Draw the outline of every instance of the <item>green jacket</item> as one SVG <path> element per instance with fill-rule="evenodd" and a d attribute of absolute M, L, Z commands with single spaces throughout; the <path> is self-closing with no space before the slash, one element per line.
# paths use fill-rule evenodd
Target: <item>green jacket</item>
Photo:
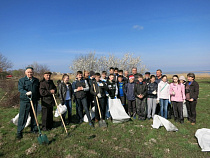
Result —
<path fill-rule="evenodd" d="M 39 88 L 39 80 L 37 78 L 33 77 L 32 78 L 31 82 L 27 77 L 26 75 L 25 77 L 24 77 L 20 79 L 19 78 L 18 86 L 18 90 L 20 93 L 20 100 L 23 101 L 29 102 L 29 98 L 27 97 L 26 92 L 31 91 L 32 93 L 32 100 L 34 101 L 38 101 L 40 99 Z"/>

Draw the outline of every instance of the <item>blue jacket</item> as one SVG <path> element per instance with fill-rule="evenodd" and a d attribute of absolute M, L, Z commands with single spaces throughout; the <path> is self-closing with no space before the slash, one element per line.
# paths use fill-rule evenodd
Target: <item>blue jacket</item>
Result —
<path fill-rule="evenodd" d="M 127 100 L 131 101 L 135 100 L 134 87 L 135 83 L 133 82 L 134 83 L 129 83 L 125 84 L 124 92 L 126 96 Z"/>

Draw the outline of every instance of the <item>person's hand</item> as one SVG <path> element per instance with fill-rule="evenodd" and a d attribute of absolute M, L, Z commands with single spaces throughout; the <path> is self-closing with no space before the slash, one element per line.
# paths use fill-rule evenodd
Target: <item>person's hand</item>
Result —
<path fill-rule="evenodd" d="M 156 90 L 151 93 L 154 95 L 156 95 L 157 94 Z"/>
<path fill-rule="evenodd" d="M 175 92 L 173 90 L 172 94 L 175 95 Z"/>
<path fill-rule="evenodd" d="M 97 96 L 99 98 L 101 98 L 102 97 L 100 93 L 98 93 Z"/>
<path fill-rule="evenodd" d="M 28 96 L 32 95 L 32 92 L 30 91 L 28 92 L 26 92 L 27 97 Z"/>
<path fill-rule="evenodd" d="M 192 101 L 191 102 L 195 100 L 192 98 L 188 101 Z"/>
<path fill-rule="evenodd" d="M 186 100 L 184 100 L 183 102 L 185 105 L 186 101 Z"/>
<path fill-rule="evenodd" d="M 144 97 L 141 93 L 139 96 L 140 100 L 141 99 Z"/>
<path fill-rule="evenodd" d="M 50 91 L 51 94 L 54 94 L 55 92 L 54 88 L 53 90 L 52 88 Z"/>

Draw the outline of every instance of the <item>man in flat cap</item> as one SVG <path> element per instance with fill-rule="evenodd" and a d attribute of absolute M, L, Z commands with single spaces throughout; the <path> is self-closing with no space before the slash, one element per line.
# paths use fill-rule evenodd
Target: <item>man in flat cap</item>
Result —
<path fill-rule="evenodd" d="M 37 78 L 33 77 L 33 68 L 31 67 L 27 67 L 25 71 L 25 74 L 26 76 L 20 79 L 18 83 L 18 90 L 20 93 L 20 106 L 18 123 L 17 134 L 17 138 L 20 139 L 23 137 L 22 132 L 26 124 L 29 113 L 30 113 L 31 119 L 31 132 L 35 133 L 38 132 L 33 112 L 31 106 L 29 98 L 31 98 L 34 106 L 35 112 L 37 111 L 37 107 L 39 98 L 40 98 L 39 91 L 39 81 Z"/>
<path fill-rule="evenodd" d="M 57 90 L 55 85 L 51 79 L 51 72 L 46 72 L 44 73 L 44 77 L 40 82 L 40 86 L 39 91 L 41 96 L 42 112 L 42 129 L 43 131 L 50 130 L 53 128 L 53 107 L 55 104 L 53 96 L 53 94 L 55 94 Z"/>

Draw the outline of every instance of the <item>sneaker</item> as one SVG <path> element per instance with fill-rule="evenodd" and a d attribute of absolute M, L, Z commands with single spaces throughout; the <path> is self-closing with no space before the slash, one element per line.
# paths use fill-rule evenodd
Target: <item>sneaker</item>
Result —
<path fill-rule="evenodd" d="M 190 124 L 194 126 L 195 124 L 196 123 L 192 123 Z"/>
<path fill-rule="evenodd" d="M 92 122 L 89 122 L 89 124 L 91 127 L 95 127 L 94 126 Z"/>
<path fill-rule="evenodd" d="M 18 140 L 22 139 L 23 137 L 22 133 L 18 133 L 16 137 Z"/>
<path fill-rule="evenodd" d="M 152 118 L 150 117 L 151 118 L 146 118 L 149 120 Z"/>
<path fill-rule="evenodd" d="M 179 122 L 182 124 L 185 122 L 182 120 Z"/>

